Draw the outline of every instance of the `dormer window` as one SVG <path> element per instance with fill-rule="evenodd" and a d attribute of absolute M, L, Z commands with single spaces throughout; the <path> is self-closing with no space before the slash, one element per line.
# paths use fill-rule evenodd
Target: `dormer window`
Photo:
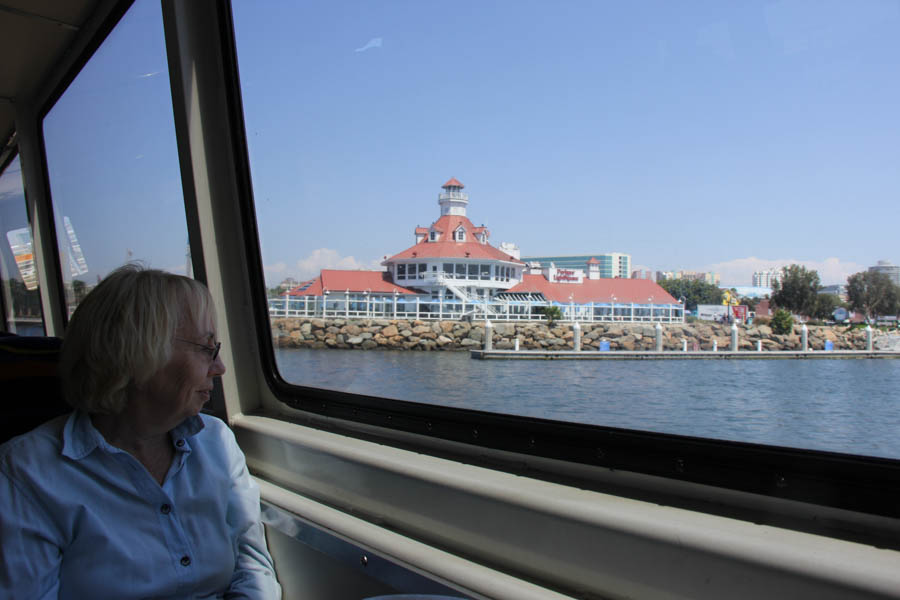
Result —
<path fill-rule="evenodd" d="M 460 242 L 464 242 L 465 240 L 465 230 L 463 227 L 459 227 L 454 233 L 454 240 Z"/>
<path fill-rule="evenodd" d="M 431 230 L 429 236 L 429 240 L 433 242 L 434 241 L 436 241 L 438 236 L 436 231 L 435 230 Z"/>

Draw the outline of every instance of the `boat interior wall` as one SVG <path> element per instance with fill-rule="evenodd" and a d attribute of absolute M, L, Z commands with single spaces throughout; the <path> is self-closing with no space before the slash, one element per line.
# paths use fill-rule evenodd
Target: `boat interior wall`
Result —
<path fill-rule="evenodd" d="M 62 339 L 50 337 L 23 337 L 0 333 L 0 387 L 3 399 L 3 418 L 0 424 L 0 444 L 14 436 L 23 434 L 44 422 L 70 411 L 71 407 L 63 399 L 57 367 Z"/>

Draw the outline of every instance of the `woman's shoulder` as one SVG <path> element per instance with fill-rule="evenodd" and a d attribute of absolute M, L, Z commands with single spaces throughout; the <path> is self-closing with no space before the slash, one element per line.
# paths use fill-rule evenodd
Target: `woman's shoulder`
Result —
<path fill-rule="evenodd" d="M 235 437 L 232 431 L 226 423 L 218 417 L 204 413 L 200 413 L 197 418 L 202 425 L 198 427 L 195 436 L 197 440 L 203 443 L 210 443 L 230 445 L 236 445 Z"/>

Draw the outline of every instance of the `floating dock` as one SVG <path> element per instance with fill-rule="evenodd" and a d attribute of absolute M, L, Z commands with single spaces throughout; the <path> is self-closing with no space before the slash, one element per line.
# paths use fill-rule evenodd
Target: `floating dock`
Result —
<path fill-rule="evenodd" d="M 652 351 L 599 351 L 591 350 L 585 351 L 513 350 L 481 350 L 470 350 L 470 357 L 474 359 L 541 360 L 735 360 L 739 359 L 766 360 L 807 359 L 900 359 L 900 351 L 835 350 L 825 351 L 667 351 L 660 352 Z"/>

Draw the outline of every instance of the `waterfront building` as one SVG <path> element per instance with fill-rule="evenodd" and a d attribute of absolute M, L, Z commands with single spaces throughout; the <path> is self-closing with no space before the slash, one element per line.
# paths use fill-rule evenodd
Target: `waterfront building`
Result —
<path fill-rule="evenodd" d="M 712 272 L 702 272 L 683 270 L 677 271 L 656 271 L 656 281 L 673 280 L 698 280 L 709 284 L 718 286 L 720 283 L 720 277 L 718 273 Z"/>
<path fill-rule="evenodd" d="M 455 299 L 468 302 L 477 299 L 491 299 L 499 292 L 511 288 L 520 281 L 525 264 L 517 257 L 518 250 L 513 245 L 503 244 L 503 248 L 513 252 L 506 252 L 488 243 L 490 232 L 485 226 L 476 227 L 467 217 L 468 194 L 462 191 L 465 186 L 453 177 L 442 186 L 443 191 L 439 195 L 440 217 L 428 227 L 415 227 L 415 245 L 384 260 L 382 264 L 391 275 L 394 283 L 414 287 L 436 299 L 441 295 L 450 300 Z"/>
<path fill-rule="evenodd" d="M 529 263 L 538 263 L 543 267 L 554 266 L 567 269 L 580 269 L 585 267 L 589 260 L 594 259 L 599 262 L 600 278 L 630 278 L 631 272 L 631 255 L 621 253 L 598 253 L 596 254 L 545 256 L 534 256 L 524 257 L 523 260 Z"/>
<path fill-rule="evenodd" d="M 632 271 L 631 276 L 632 279 L 645 279 L 649 280 L 656 281 L 656 276 L 654 272 L 648 269 L 640 269 Z"/>
<path fill-rule="evenodd" d="M 847 286 L 842 284 L 836 284 L 834 285 L 822 286 L 818 291 L 819 294 L 832 294 L 840 297 L 844 301 L 848 301 Z"/>
<path fill-rule="evenodd" d="M 868 271 L 873 272 L 878 272 L 883 273 L 889 277 L 894 284 L 900 286 L 900 266 L 896 265 L 891 262 L 886 260 L 879 260 L 876 266 L 872 266 L 868 268 Z"/>
<path fill-rule="evenodd" d="M 752 286 L 757 287 L 773 288 L 776 281 L 780 280 L 781 273 L 781 269 L 769 269 L 756 271 L 752 274 Z"/>
<path fill-rule="evenodd" d="M 282 297 L 269 299 L 270 315 L 277 316 L 393 317 L 419 319 L 455 319 L 473 317 L 503 320 L 539 320 L 544 306 L 555 305 L 562 307 L 565 319 L 592 320 L 683 322 L 683 306 L 652 280 L 609 277 L 602 256 L 583 256 L 585 261 L 568 266 L 520 259 L 518 247 L 507 242 L 495 247 L 489 243 L 490 233 L 486 226 L 475 226 L 467 216 L 468 196 L 461 181 L 452 178 L 443 185 L 438 199 L 441 215 L 429 227 L 414 227 L 414 245 L 382 260 L 383 271 L 325 269 L 314 279 L 300 283 Z"/>

